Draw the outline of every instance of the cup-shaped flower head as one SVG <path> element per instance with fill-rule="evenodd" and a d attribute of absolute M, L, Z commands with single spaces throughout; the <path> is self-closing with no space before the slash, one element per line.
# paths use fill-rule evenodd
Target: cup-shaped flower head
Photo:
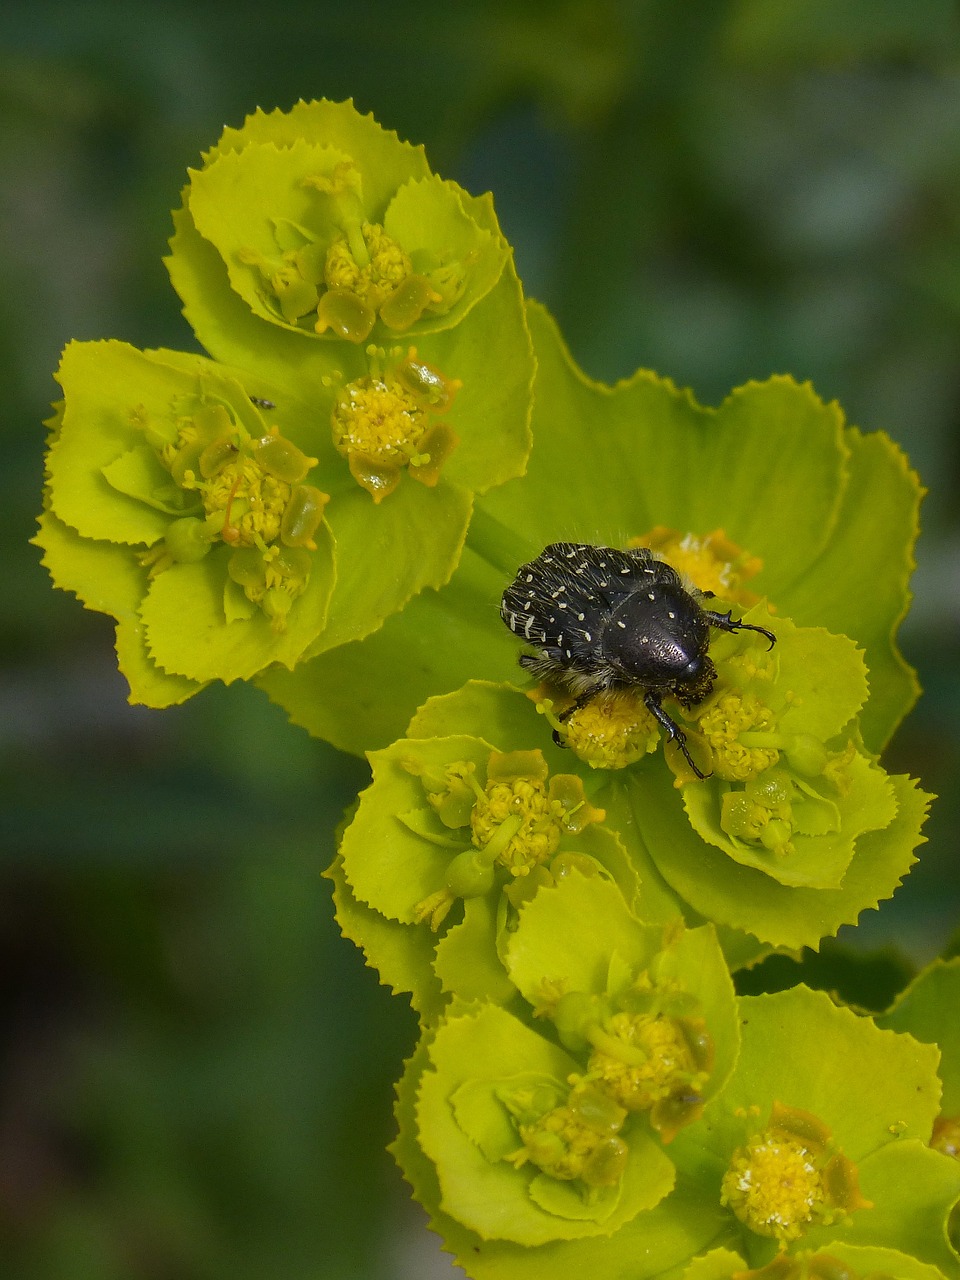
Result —
<path fill-rule="evenodd" d="M 933 1266 L 956 1268 L 944 1231 L 949 1211 L 960 1192 L 960 1166 L 927 1146 L 940 1101 L 935 1048 L 876 1027 L 873 1022 L 836 1005 L 824 994 L 800 987 L 775 995 L 741 999 L 741 1053 L 727 1088 L 708 1104 L 701 1120 L 679 1134 L 672 1150 L 679 1171 L 689 1157 L 705 1201 L 718 1200 L 730 1217 L 726 1240 L 753 1268 L 764 1266 L 778 1255 L 830 1249 L 836 1244 L 888 1246 Z"/>
<path fill-rule="evenodd" d="M 524 903 L 506 949 L 506 964 L 523 997 L 510 1012 L 489 1005 L 467 1007 L 455 1002 L 426 1037 L 401 1086 L 401 1098 L 416 1102 L 412 1112 L 401 1106 L 401 1136 L 396 1149 L 402 1164 L 415 1152 L 414 1165 L 428 1161 L 443 1211 L 479 1238 L 533 1246 L 613 1234 L 637 1215 L 661 1202 L 674 1183 L 668 1144 L 722 1087 L 735 1062 L 738 1039 L 735 1000 L 729 975 L 712 928 L 646 927 L 629 911 L 616 885 L 574 870 Z M 534 1033 L 531 1012 L 541 1028 L 553 1023 L 552 1036 Z"/>
<path fill-rule="evenodd" d="M 647 1131 L 631 1122 L 627 1110 L 578 1075 L 576 1058 L 502 1008 L 487 1003 L 470 1009 L 456 1006 L 427 1033 L 401 1087 L 401 1096 L 412 1103 L 410 1116 L 401 1115 L 401 1138 L 394 1148 L 402 1167 L 415 1179 L 402 1154 L 408 1144 L 416 1164 L 426 1165 L 438 1198 L 428 1209 L 443 1208 L 462 1233 L 536 1256 L 536 1248 L 559 1241 L 608 1236 L 643 1210 L 651 1208 L 665 1197 L 675 1181 L 672 1162 Z"/>
<path fill-rule="evenodd" d="M 240 129 L 227 129 L 185 187 L 167 266 L 198 338 L 215 357 L 273 374 L 273 380 L 314 405 L 318 430 L 329 432 L 345 470 L 378 505 L 398 489 L 436 486 L 443 478 L 478 492 L 520 473 L 524 465 L 532 363 L 516 276 L 488 196 L 478 199 L 430 172 L 424 155 L 345 103 L 300 103 L 289 112 L 254 113 Z"/>
<path fill-rule="evenodd" d="M 572 871 L 562 881 L 545 887 L 522 908 L 518 924 L 505 943 L 505 963 L 511 978 L 540 1021 L 553 1021 L 560 1042 L 580 1060 L 583 1079 L 633 1115 L 642 1115 L 665 1144 L 700 1115 L 707 1099 L 719 1092 L 734 1066 L 739 1040 L 731 979 L 712 925 L 686 930 L 679 919 L 665 926 L 640 923 L 613 884 Z"/>
<path fill-rule="evenodd" d="M 290 112 L 254 113 L 240 129 L 227 128 L 185 190 L 182 224 L 195 230 L 221 259 L 230 287 L 255 316 L 310 339 L 389 342 L 453 327 L 498 283 L 509 250 L 488 217 L 460 189 L 430 173 L 422 148 L 407 145 L 346 103 L 299 102 Z M 186 278 L 177 256 L 191 250 L 180 244 L 170 267 L 176 281 Z"/>
<path fill-rule="evenodd" d="M 382 752 L 371 753 L 373 780 L 343 836 L 332 870 L 341 929 L 364 949 L 368 959 L 395 990 L 411 992 L 414 1006 L 428 1018 L 444 1004 L 444 992 L 467 998 L 510 1000 L 516 992 L 502 962 L 503 946 L 516 924 L 517 910 L 544 885 L 555 883 L 576 868 L 587 874 L 611 879 L 631 902 L 636 893 L 636 876 L 617 837 L 601 826 L 605 814 L 587 801 L 579 776 L 549 771 L 541 751 L 497 750 L 478 737 L 455 736 L 428 740 L 403 739 Z"/>
<path fill-rule="evenodd" d="M 324 515 L 329 496 L 321 489 L 318 459 L 302 448 L 307 433 L 295 418 L 272 422 L 235 375 L 205 359 L 162 352 L 142 353 L 120 342 L 70 344 L 59 372 L 66 398 L 56 418 L 48 458 L 47 506 L 38 538 L 55 579 L 93 606 L 117 617 L 120 664 L 139 699 L 156 704 L 179 701 L 208 680 L 247 678 L 275 660 L 292 665 L 323 630 L 334 579 L 333 540 Z"/>
<path fill-rule="evenodd" d="M 403 143 L 347 104 L 301 103 L 291 112 L 256 113 L 240 130 L 228 129 L 186 186 L 167 265 L 197 337 L 214 360 L 165 351 L 142 354 L 120 343 L 71 344 L 60 369 L 65 400 L 54 425 L 46 507 L 39 540 L 56 581 L 118 618 L 118 654 L 135 699 L 157 705 L 182 700 L 208 680 L 247 678 L 368 635 L 424 588 L 442 586 L 458 565 L 476 494 L 520 473 L 526 462 L 533 363 L 519 285 L 489 198 L 477 199 L 430 173 L 421 149 Z M 218 398 L 231 423 L 191 421 L 190 396 L 199 404 Z M 100 583 L 101 563 L 109 563 L 109 584 Z"/>

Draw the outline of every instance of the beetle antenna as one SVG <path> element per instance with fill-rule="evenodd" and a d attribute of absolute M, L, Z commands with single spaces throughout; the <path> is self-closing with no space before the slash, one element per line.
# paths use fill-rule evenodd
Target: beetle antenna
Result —
<path fill-rule="evenodd" d="M 735 632 L 743 630 L 750 630 L 762 634 L 768 641 L 768 650 L 773 648 L 777 639 L 774 633 L 765 628 L 732 618 L 730 610 L 725 614 L 709 610 L 702 610 L 703 616 L 710 625 L 728 632 Z"/>

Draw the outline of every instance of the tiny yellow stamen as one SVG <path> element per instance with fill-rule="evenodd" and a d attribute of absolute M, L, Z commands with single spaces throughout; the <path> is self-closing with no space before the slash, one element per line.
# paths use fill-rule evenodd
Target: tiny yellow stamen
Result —
<path fill-rule="evenodd" d="M 556 723 L 567 747 L 592 768 L 622 769 L 656 750 L 660 735 L 659 727 L 641 699 L 630 692 L 600 695 L 572 713 L 565 721 Z"/>
<path fill-rule="evenodd" d="M 753 694 L 733 690 L 722 694 L 698 716 L 698 727 L 713 752 L 713 771 L 719 777 L 729 781 L 745 781 L 756 776 L 777 763 L 780 754 L 776 747 L 762 745 L 745 745 L 740 736 L 749 732 L 773 734 L 778 724 L 774 713 Z"/>
<path fill-rule="evenodd" d="M 729 539 L 721 528 L 703 536 L 686 533 L 664 526 L 657 526 L 647 533 L 630 540 L 628 546 L 644 546 L 658 554 L 704 592 L 712 592 L 723 599 L 749 608 L 761 598 L 740 585 L 756 575 L 762 567 L 762 560 L 749 554 Z"/>
<path fill-rule="evenodd" d="M 400 285 L 412 272 L 412 265 L 409 258 L 399 244 L 385 233 L 380 224 L 363 223 L 361 227 L 362 246 L 355 236 L 352 245 L 345 236 L 334 240 L 328 249 L 324 267 L 324 282 L 328 288 L 353 293 L 375 313 L 390 298 Z"/>
<path fill-rule="evenodd" d="M 479 848 L 488 848 L 494 840 L 499 841 L 495 861 L 510 870 L 512 875 L 525 875 L 535 866 L 547 861 L 557 850 L 563 830 L 561 823 L 562 809 L 551 799 L 543 782 L 518 777 L 511 782 L 489 782 L 483 799 L 477 802 L 471 814 L 472 842 Z M 508 833 L 504 840 L 503 831 Z"/>
<path fill-rule="evenodd" d="M 813 1222 L 817 1212 L 826 1206 L 827 1195 L 822 1176 L 806 1147 L 795 1137 L 761 1137 L 752 1140 L 736 1153 L 723 1180 L 722 1203 L 727 1204 L 741 1221 L 757 1234 L 790 1240 L 800 1237 Z"/>
<path fill-rule="evenodd" d="M 240 458 L 223 467 L 208 480 L 200 483 L 205 511 L 209 516 L 222 511 L 224 518 L 222 538 L 232 546 L 255 546 L 260 539 L 265 543 L 274 542 L 279 536 L 284 511 L 292 492 L 291 485 L 263 471 L 251 458 Z"/>
<path fill-rule="evenodd" d="M 446 380 L 437 370 L 416 360 L 416 351 L 412 347 L 406 357 L 389 372 L 374 372 L 344 385 L 337 394 L 332 411 L 333 446 L 347 459 L 354 478 L 379 502 L 396 488 L 405 467 L 420 482 L 430 487 L 437 483 L 442 467 L 458 440 L 447 424 L 436 421 L 436 414 L 449 408 L 460 382 Z"/>
<path fill-rule="evenodd" d="M 703 1088 L 709 1073 L 698 1069 L 690 1042 L 677 1019 L 657 1014 L 629 1014 L 621 1011 L 610 1018 L 602 1043 L 598 1044 L 588 1062 L 588 1076 L 629 1111 L 647 1111 L 659 1101 L 682 1089 L 693 1093 Z"/>
<path fill-rule="evenodd" d="M 740 1221 L 757 1234 L 785 1242 L 800 1238 L 813 1225 L 832 1225 L 858 1208 L 871 1207 L 860 1195 L 855 1165 L 833 1149 L 828 1129 L 812 1114 L 774 1102 L 769 1125 L 734 1152 L 722 1182 L 721 1203 L 730 1207 Z"/>

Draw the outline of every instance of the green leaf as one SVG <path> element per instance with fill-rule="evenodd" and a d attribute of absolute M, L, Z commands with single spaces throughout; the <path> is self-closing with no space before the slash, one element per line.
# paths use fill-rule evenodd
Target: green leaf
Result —
<path fill-rule="evenodd" d="M 194 494 L 192 502 L 182 491 L 177 491 L 173 500 L 165 499 L 163 495 L 165 489 L 170 490 L 170 474 L 161 465 L 156 450 L 146 445 L 139 445 L 123 454 L 102 468 L 102 473 L 109 484 L 120 493 L 125 494 L 170 516 L 183 516 L 187 510 L 203 511 L 199 500 Z"/>
<path fill-rule="evenodd" d="M 164 672 L 151 661 L 146 649 L 143 626 L 138 613 L 146 573 L 125 550 L 114 543 L 85 539 L 47 510 L 39 519 L 39 532 L 32 541 L 44 550 L 43 562 L 57 587 L 75 593 L 88 609 L 109 614 L 117 620 L 116 644 L 119 668 L 128 681 L 131 701 L 156 708 L 178 705 L 204 687 L 202 683 Z"/>
<path fill-rule="evenodd" d="M 479 736 L 502 742 L 532 742 L 536 736 L 544 737 L 537 723 L 539 719 L 534 705 L 516 685 L 473 679 L 455 691 L 430 697 L 416 711 L 409 724 L 410 735 L 420 737 L 443 737 L 456 732 L 468 723 Z M 559 770 L 570 757 L 546 736 L 540 747 L 547 759 Z"/>
<path fill-rule="evenodd" d="M 823 1245 L 824 1251 L 852 1269 L 857 1276 L 863 1277 L 879 1274 L 889 1275 L 897 1280 L 940 1280 L 944 1273 L 935 1267 L 899 1250 L 871 1244 L 857 1245 L 838 1240 L 831 1240 Z"/>
<path fill-rule="evenodd" d="M 38 532 L 32 541 L 44 551 L 42 562 L 59 588 L 72 592 L 91 610 L 134 621 L 143 590 L 145 573 L 123 547 L 114 543 L 83 538 L 49 510 L 45 510 L 38 520 Z"/>
<path fill-rule="evenodd" d="M 940 1076 L 943 1086 L 942 1111 L 947 1115 L 960 1114 L 960 1019 L 957 1015 L 960 1004 L 960 957 L 946 961 L 936 960 L 921 972 L 898 998 L 891 1009 L 877 1019 L 878 1025 L 910 1034 L 920 1041 L 936 1044 L 941 1051 Z"/>
<path fill-rule="evenodd" d="M 508 680 L 516 673 L 516 647 L 500 620 L 496 610 L 500 581 L 499 574 L 467 548 L 449 585 L 440 592 L 425 591 L 410 602 L 401 614 L 390 616 L 380 630 L 364 640 L 318 656 L 289 673 L 276 670 L 264 674 L 256 681 L 295 723 L 343 750 L 362 755 L 364 750 L 387 745 L 401 735 L 417 707 L 433 693 L 457 688 L 480 671 L 492 679 Z"/>
<path fill-rule="evenodd" d="M 61 426 L 48 455 L 48 483 L 53 514 L 86 537 L 131 545 L 151 545 L 163 537 L 171 517 L 160 509 L 115 487 L 103 471 L 143 443 L 145 435 L 132 416 L 140 408 L 163 429 L 171 416 L 171 401 L 192 388 L 183 375 L 155 357 L 118 341 L 88 343 L 72 342 L 65 349 L 57 376 L 65 395 Z M 175 427 L 169 425 L 169 439 L 175 438 Z"/>
<path fill-rule="evenodd" d="M 417 356 L 463 384 L 446 418 L 460 439 L 444 469 L 444 476 L 481 494 L 524 473 L 532 442 L 530 423 L 535 366 L 532 342 L 527 325 L 520 283 L 511 258 L 503 269 L 498 282 L 472 309 L 463 323 L 416 339 Z"/>
<path fill-rule="evenodd" d="M 839 1148 L 856 1163 L 891 1143 L 898 1147 L 907 1139 L 927 1140 L 940 1103 L 936 1051 L 908 1037 L 880 1029 L 870 1020 L 836 1005 L 827 994 L 801 986 L 776 994 L 740 998 L 742 1042 L 738 1065 L 721 1098 L 711 1105 L 708 1144 L 718 1154 L 738 1144 L 742 1123 L 739 1108 L 757 1107 L 763 1113 L 777 1100 L 813 1113 L 828 1125 Z"/>
<path fill-rule="evenodd" d="M 682 1273 L 681 1280 L 731 1280 L 732 1275 L 746 1271 L 746 1263 L 741 1255 L 725 1248 L 716 1248 L 693 1260 Z"/>
<path fill-rule="evenodd" d="M 278 108 L 266 113 L 259 109 L 247 117 L 240 128 L 226 127 L 217 143 L 204 154 L 206 163 L 227 152 L 240 150 L 254 143 L 269 143 L 285 149 L 302 139 L 331 146 L 352 157 L 362 169 L 364 198 L 375 211 L 385 209 L 391 194 L 406 179 L 429 176 L 429 171 L 423 147 L 401 141 L 395 133 L 381 127 L 370 113 L 364 115 L 355 109 L 351 100 L 336 102 L 325 100 L 299 102 L 286 112 Z"/>
<path fill-rule="evenodd" d="M 879 752 L 920 693 L 916 675 L 897 649 L 895 633 L 910 603 L 909 581 L 914 567 L 913 548 L 919 529 L 919 507 L 924 490 L 902 452 L 882 431 L 864 435 L 848 427 L 844 437 L 850 452 L 849 478 L 831 541 L 809 575 L 792 584 L 782 595 L 781 609 L 799 623 L 820 623 L 832 631 L 855 637 L 864 650 L 870 675 L 871 697 L 860 719 L 864 741 L 870 749 Z"/>
<path fill-rule="evenodd" d="M 559 884 L 541 889 L 521 910 L 519 923 L 506 944 L 505 958 L 512 980 L 530 1005 L 539 1004 L 544 978 L 566 990 L 606 993 L 611 959 L 615 955 L 633 975 L 648 966 L 663 944 L 663 931 L 659 926 L 643 924 L 633 914 L 616 886 L 600 879 L 588 879 L 574 870 Z"/>
<path fill-rule="evenodd" d="M 332 881 L 337 922 L 343 935 L 352 941 L 362 950 L 366 963 L 378 973 L 380 981 L 396 994 L 408 994 L 413 1008 L 424 1023 L 434 1022 L 447 1002 L 432 968 L 434 941 L 427 930 L 390 920 L 357 899 L 343 872 L 342 860 L 339 854 L 324 876 Z"/>
<path fill-rule="evenodd" d="M 408 182 L 399 188 L 383 215 L 384 230 L 407 249 L 416 267 L 423 260 L 423 270 L 429 270 L 434 263 L 453 260 L 465 264 L 467 283 L 461 298 L 448 310 L 437 316 L 426 315 L 404 334 L 419 342 L 421 335 L 457 326 L 471 309 L 490 292 L 499 279 L 509 256 L 507 246 L 496 225 L 491 230 L 478 225 L 471 216 L 473 204 L 456 185 L 433 175 L 429 178 Z"/>
<path fill-rule="evenodd" d="M 329 621 L 310 647 L 308 658 L 376 631 L 387 617 L 401 609 L 420 590 L 442 586 L 457 568 L 472 509 L 472 495 L 460 486 L 442 482 L 430 489 L 405 478 L 396 491 L 378 506 L 357 486 L 330 503 L 327 518 L 337 549 L 337 580 L 329 606 Z M 377 673 L 370 672 L 371 681 L 377 681 Z M 379 688 L 378 697 L 390 696 Z"/>
<path fill-rule="evenodd" d="M 485 1000 L 507 1005 L 515 994 L 514 985 L 500 960 L 496 947 L 498 902 L 488 897 L 465 899 L 462 920 L 450 927 L 435 944 L 434 969 L 445 992 L 456 994 L 465 1000 Z"/>

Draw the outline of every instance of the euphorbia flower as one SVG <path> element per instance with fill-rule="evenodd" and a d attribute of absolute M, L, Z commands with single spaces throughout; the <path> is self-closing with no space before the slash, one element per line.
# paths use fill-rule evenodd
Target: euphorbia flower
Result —
<path fill-rule="evenodd" d="M 601 825 L 604 813 L 588 802 L 579 777 L 549 771 L 541 751 L 498 751 L 480 738 L 459 736 L 421 741 L 405 738 L 383 752 L 371 753 L 373 780 L 344 834 L 330 876 L 334 878 L 340 928 L 359 945 L 395 990 L 411 991 L 415 1008 L 429 1017 L 441 1006 L 440 989 L 468 998 L 511 999 L 515 991 L 502 962 L 503 945 L 516 923 L 516 911 L 543 885 L 555 883 L 575 870 L 613 880 L 631 900 L 636 891 L 636 880 L 618 839 Z"/>
<path fill-rule="evenodd" d="M 250 678 L 274 665 L 291 669 L 308 657 L 368 635 L 421 590 L 445 584 L 459 562 L 476 494 L 519 474 L 525 465 L 533 365 L 520 288 L 488 197 L 477 199 L 430 173 L 423 155 L 345 104 L 301 103 L 291 112 L 255 113 L 240 130 L 228 129 L 186 187 L 167 264 L 198 339 L 213 359 L 169 351 L 140 353 L 122 343 L 71 344 L 60 369 L 65 401 L 54 420 L 45 511 L 38 540 L 54 580 L 118 620 L 118 656 L 134 700 L 157 706 L 184 700 L 210 679 Z"/>
<path fill-rule="evenodd" d="M 956 1267 L 944 1235 L 948 1212 L 960 1192 L 960 1165 L 926 1146 L 938 1108 L 940 1088 L 936 1073 L 937 1051 L 905 1035 L 895 1035 L 833 1003 L 826 994 L 799 987 L 773 995 L 741 999 L 742 1048 L 735 1071 L 723 1093 L 709 1103 L 701 1120 L 679 1134 L 671 1151 L 681 1171 L 689 1157 L 705 1201 L 716 1195 L 731 1217 L 722 1243 L 736 1248 L 752 1267 L 762 1267 L 778 1254 L 831 1248 L 840 1241 L 855 1245 L 886 1245 L 932 1265 Z"/>

